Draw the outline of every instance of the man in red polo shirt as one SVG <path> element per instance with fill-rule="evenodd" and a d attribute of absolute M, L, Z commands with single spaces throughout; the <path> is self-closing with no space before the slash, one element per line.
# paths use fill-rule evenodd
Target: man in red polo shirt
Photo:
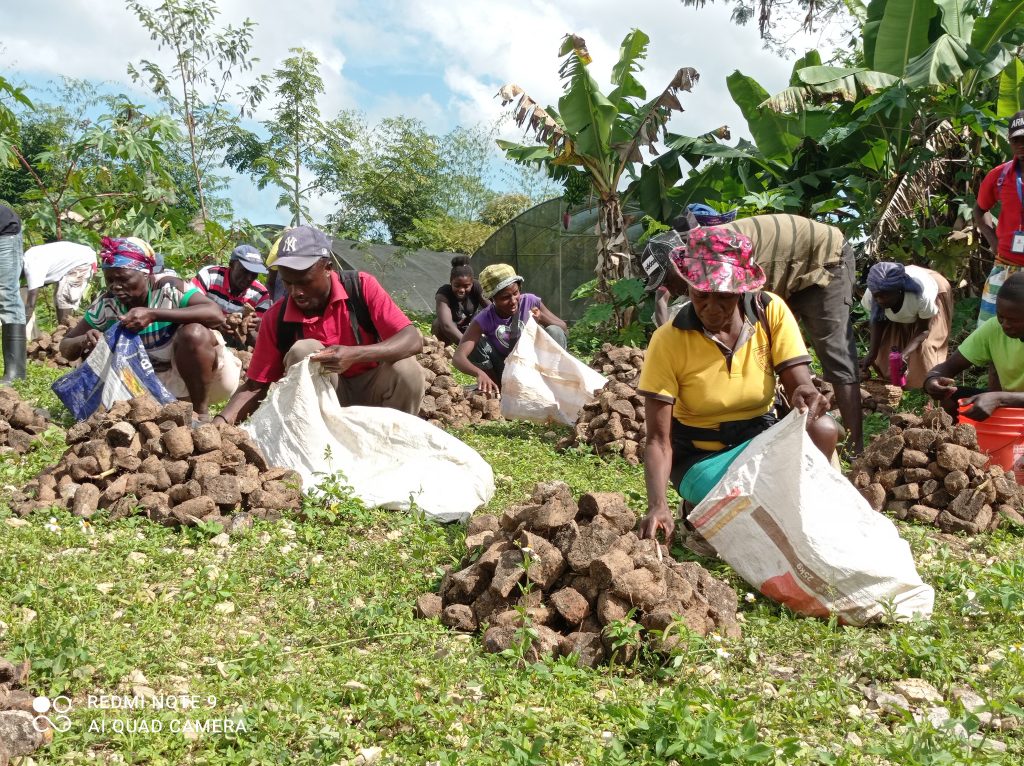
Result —
<path fill-rule="evenodd" d="M 995 304 L 999 289 L 1009 276 L 1024 269 L 1024 109 L 1011 118 L 1008 135 L 1012 156 L 1010 161 L 996 167 L 986 175 L 979 190 L 973 214 L 975 225 L 987 241 L 996 259 L 984 286 L 978 321 L 978 327 L 995 316 Z M 989 213 L 996 205 L 1000 206 L 997 227 L 993 227 Z"/>
<path fill-rule="evenodd" d="M 273 306 L 263 317 L 245 384 L 239 388 L 218 417 L 229 423 L 241 422 L 257 408 L 272 383 L 282 378 L 289 367 L 308 357 L 329 374 L 342 405 L 386 406 L 417 415 L 425 389 L 424 373 L 414 356 L 422 350 L 422 336 L 372 275 L 360 272 L 358 280 L 371 329 L 358 320 L 359 311 L 350 311 L 350 297 L 338 274 L 331 269 L 330 240 L 314 227 L 300 226 L 287 232 L 279 246 L 278 256 L 272 267 L 287 290 L 287 297 Z"/>

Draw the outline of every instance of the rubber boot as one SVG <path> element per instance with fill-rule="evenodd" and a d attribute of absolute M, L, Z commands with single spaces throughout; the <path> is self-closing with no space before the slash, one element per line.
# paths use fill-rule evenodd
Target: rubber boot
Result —
<path fill-rule="evenodd" d="M 26 375 L 26 328 L 24 324 L 18 325 L 4 324 L 2 328 L 2 338 L 4 369 L 4 374 L 0 381 L 0 385 L 10 385 L 15 379 L 24 379 Z"/>

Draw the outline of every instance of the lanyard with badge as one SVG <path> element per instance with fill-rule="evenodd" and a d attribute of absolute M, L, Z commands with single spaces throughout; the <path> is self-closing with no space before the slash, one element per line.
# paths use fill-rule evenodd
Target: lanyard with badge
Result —
<path fill-rule="evenodd" d="M 1013 233 L 1010 250 L 1015 254 L 1024 254 L 1024 182 L 1022 182 L 1022 176 L 1021 161 L 1016 159 L 1015 164 L 1016 188 L 1019 204 L 1019 229 Z"/>

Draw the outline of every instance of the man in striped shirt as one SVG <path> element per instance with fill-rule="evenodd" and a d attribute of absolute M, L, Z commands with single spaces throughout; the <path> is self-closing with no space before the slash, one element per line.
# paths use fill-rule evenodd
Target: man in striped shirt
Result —
<path fill-rule="evenodd" d="M 198 288 L 220 308 L 225 315 L 242 312 L 248 304 L 257 316 L 249 327 L 249 345 L 254 346 L 261 315 L 271 307 L 272 301 L 266 287 L 258 281 L 257 275 L 268 273 L 258 250 L 249 244 L 241 244 L 233 250 L 228 266 L 213 265 L 202 268 L 191 283 Z"/>

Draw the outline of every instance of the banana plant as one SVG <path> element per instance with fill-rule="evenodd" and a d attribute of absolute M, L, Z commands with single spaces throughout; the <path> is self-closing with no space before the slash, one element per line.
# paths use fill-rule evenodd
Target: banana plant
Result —
<path fill-rule="evenodd" d="M 599 202 L 597 269 L 598 290 L 606 296 L 611 282 L 634 275 L 634 264 L 622 211 L 625 199 L 619 190 L 624 173 L 638 179 L 646 155 L 657 156 L 659 139 L 664 139 L 665 126 L 672 114 L 683 111 L 679 94 L 690 91 L 700 78 L 695 68 L 680 67 L 664 89 L 647 101 L 647 91 L 637 78 L 647 54 L 649 36 L 635 28 L 624 37 L 611 77 L 612 89 L 604 94 L 590 72 L 591 57 L 583 37 L 566 34 L 560 48 L 563 91 L 557 106 L 542 107 L 516 84 L 506 84 L 499 92 L 503 107 L 515 102 L 512 112 L 516 123 L 525 130 L 532 143 L 497 142 L 508 158 L 518 163 L 544 166 L 553 178 L 563 180 L 574 172 L 584 172 Z M 670 184 L 679 179 L 678 163 L 673 167 L 662 167 L 664 181 Z"/>
<path fill-rule="evenodd" d="M 754 141 L 728 147 L 711 138 L 671 137 L 667 144 L 675 157 L 662 156 L 661 161 L 686 160 L 694 167 L 676 187 L 665 191 L 665 199 L 681 204 L 704 199 L 732 206 L 743 199 L 771 201 L 789 211 L 823 218 L 844 228 L 850 237 L 866 237 L 870 255 L 931 261 L 953 271 L 954 251 L 963 265 L 964 241 L 947 235 L 970 224 L 969 208 L 983 172 L 1005 158 L 1005 117 L 1024 107 L 1024 64 L 1020 61 L 1024 34 L 1024 0 L 872 0 L 863 11 L 860 48 L 850 66 L 825 66 L 816 52 L 807 53 L 794 67 L 789 87 L 770 98 L 753 79 L 738 72 L 728 78 L 729 91 L 742 112 Z"/>

